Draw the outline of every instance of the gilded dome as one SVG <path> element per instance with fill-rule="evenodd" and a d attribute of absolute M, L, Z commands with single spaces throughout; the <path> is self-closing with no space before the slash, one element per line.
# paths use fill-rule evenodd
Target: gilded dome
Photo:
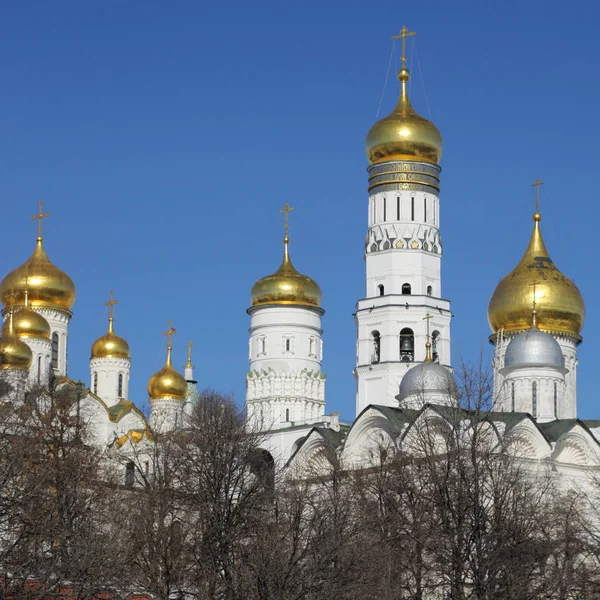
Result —
<path fill-rule="evenodd" d="M 167 351 L 167 359 L 164 367 L 150 378 L 148 385 L 148 392 L 150 400 L 167 398 L 180 399 L 185 399 L 187 392 L 187 383 L 184 377 L 174 369 L 171 363 L 171 346 L 169 345 Z"/>
<path fill-rule="evenodd" d="M 43 307 L 70 309 L 74 303 L 76 295 L 75 287 L 70 277 L 55 266 L 48 257 L 42 245 L 42 238 L 38 236 L 35 250 L 32 255 L 24 264 L 7 274 L 0 284 L 0 298 L 6 307 L 11 301 L 15 304 L 24 304 L 25 290 L 29 291 L 29 302 L 34 308 Z M 10 299 L 10 295 L 14 295 L 14 299 Z"/>
<path fill-rule="evenodd" d="M 282 262 L 276 272 L 260 279 L 253 286 L 251 292 L 251 307 L 276 304 L 277 305 L 290 305 L 320 307 L 321 299 L 321 290 L 318 284 L 312 279 L 298 272 L 292 264 L 288 250 L 289 239 L 287 234 L 284 239 L 284 254 Z"/>
<path fill-rule="evenodd" d="M 37 338 L 50 339 L 51 331 L 50 325 L 44 317 L 30 308 L 29 306 L 25 306 L 15 312 L 13 317 L 14 323 L 14 330 L 16 335 L 21 338 Z M 8 330 L 8 320 L 5 320 L 2 329 L 3 333 Z"/>
<path fill-rule="evenodd" d="M 406 87 L 409 76 L 409 70 L 403 67 L 399 72 L 398 77 L 401 83 L 401 93 L 397 104 L 391 114 L 375 123 L 368 133 L 365 144 L 368 161 L 372 164 L 395 160 L 428 162 L 438 164 L 441 158 L 443 150 L 443 142 L 440 132 L 434 124 L 421 116 L 414 110 L 410 102 Z"/>
<path fill-rule="evenodd" d="M 92 346 L 91 351 L 91 358 L 130 358 L 130 349 L 127 341 L 115 334 L 113 326 L 113 317 L 109 317 L 109 325 L 107 333 L 96 340 Z"/>
<path fill-rule="evenodd" d="M 8 318 L 8 325 L 5 329 L 3 326 L 2 337 L 0 340 L 0 369 L 4 370 L 15 369 L 29 369 L 33 358 L 32 351 L 26 343 L 19 339 L 15 332 L 12 311 Z"/>
<path fill-rule="evenodd" d="M 549 256 L 540 231 L 541 216 L 537 212 L 534 216 L 534 229 L 528 246 L 521 260 L 513 270 L 499 282 L 490 300 L 488 308 L 488 320 L 494 334 L 502 327 L 505 331 L 518 331 L 528 329 L 530 325 L 535 290 L 535 306 L 539 328 L 546 331 L 566 334 L 578 337 L 583 326 L 585 315 L 584 301 L 576 285 L 558 270 Z"/>

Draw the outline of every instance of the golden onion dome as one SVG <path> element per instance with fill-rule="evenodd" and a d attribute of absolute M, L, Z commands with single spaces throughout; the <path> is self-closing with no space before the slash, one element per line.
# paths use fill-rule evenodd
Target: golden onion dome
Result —
<path fill-rule="evenodd" d="M 3 326 L 2 338 L 0 338 L 0 369 L 4 370 L 29 369 L 32 363 L 33 357 L 32 351 L 26 343 L 19 339 L 15 332 L 14 327 L 12 309 L 8 318 L 8 325 L 6 329 Z"/>
<path fill-rule="evenodd" d="M 0 298 L 6 307 L 12 300 L 16 304 L 24 304 L 25 290 L 29 291 L 29 303 L 33 308 L 44 307 L 70 309 L 74 303 L 76 295 L 75 286 L 69 276 L 55 266 L 48 257 L 43 247 L 42 237 L 38 237 L 35 250 L 32 255 L 24 264 L 7 274 L 0 284 Z M 14 300 L 10 299 L 14 294 Z"/>
<path fill-rule="evenodd" d="M 559 271 L 550 258 L 541 235 L 540 226 L 541 215 L 536 212 L 533 217 L 534 221 L 534 229 L 528 246 L 521 260 L 513 270 L 499 282 L 490 300 L 488 308 L 488 321 L 494 333 L 502 328 L 506 331 L 518 331 L 528 329 L 531 323 L 532 307 L 536 310 L 537 323 L 540 329 L 550 332 L 560 333 L 578 337 L 584 324 L 585 314 L 584 302 L 578 289 L 574 283 Z"/>
<path fill-rule="evenodd" d="M 312 279 L 298 272 L 292 264 L 288 250 L 289 238 L 287 234 L 284 239 L 284 254 L 282 262 L 276 272 L 260 279 L 253 286 L 251 292 L 251 306 L 278 305 L 287 305 L 320 307 L 322 294 L 319 285 Z"/>
<path fill-rule="evenodd" d="M 391 114 L 375 123 L 368 133 L 365 144 L 368 161 L 372 164 L 395 160 L 426 162 L 439 164 L 443 150 L 443 142 L 440 132 L 434 124 L 421 116 L 413 109 L 408 96 L 406 85 L 410 75 L 409 70 L 404 67 L 398 72 L 398 77 L 401 83 L 401 93 L 397 104 Z"/>
<path fill-rule="evenodd" d="M 51 328 L 47 320 L 39 313 L 35 311 L 29 306 L 28 299 L 28 291 L 26 288 L 25 293 L 25 305 L 15 312 L 13 310 L 13 326 L 16 335 L 21 338 L 33 338 L 50 339 L 51 333 Z M 2 328 L 3 332 L 8 331 L 9 323 L 9 319 L 5 319 Z"/>
<path fill-rule="evenodd" d="M 109 325 L 107 333 L 96 340 L 92 346 L 91 351 L 91 358 L 130 358 L 130 349 L 127 341 L 115 334 L 113 324 L 113 317 L 109 317 Z"/>
<path fill-rule="evenodd" d="M 171 363 L 171 344 L 167 349 L 167 359 L 164 367 L 150 378 L 148 385 L 148 392 L 150 400 L 167 398 L 180 399 L 185 399 L 187 392 L 187 383 L 184 377 L 174 369 Z"/>

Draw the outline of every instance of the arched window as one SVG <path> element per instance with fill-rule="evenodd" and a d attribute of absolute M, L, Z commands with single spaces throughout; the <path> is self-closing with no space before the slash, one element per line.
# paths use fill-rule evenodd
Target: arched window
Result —
<path fill-rule="evenodd" d="M 58 369 L 59 344 L 59 335 L 55 331 L 52 335 L 51 358 L 52 369 Z"/>
<path fill-rule="evenodd" d="M 290 412 L 289 408 L 286 408 L 285 411 L 285 421 L 288 422 L 290 421 Z"/>
<path fill-rule="evenodd" d="M 42 369 L 42 356 L 40 355 L 38 356 L 37 369 L 37 383 L 39 384 L 41 383 Z"/>
<path fill-rule="evenodd" d="M 427 296 L 432 296 L 432 286 L 430 285 L 428 286 L 427 287 Z"/>
<path fill-rule="evenodd" d="M 408 328 L 403 328 L 400 333 L 400 360 L 406 362 L 410 362 L 414 360 L 414 333 L 412 329 Z"/>
<path fill-rule="evenodd" d="M 415 219 L 415 200 L 413 196 L 411 199 L 411 220 L 414 221 Z"/>
<path fill-rule="evenodd" d="M 557 393 L 557 384 L 555 381 L 554 386 L 553 394 L 554 394 L 553 398 L 554 402 L 554 415 L 558 420 L 558 412 Z"/>
<path fill-rule="evenodd" d="M 424 197 L 424 222 L 427 222 L 427 199 L 428 198 Z"/>
<path fill-rule="evenodd" d="M 135 464 L 131 461 L 126 464 L 125 475 L 125 484 L 127 487 L 131 487 L 134 485 L 135 475 Z"/>
<path fill-rule="evenodd" d="M 373 331 L 371 335 L 372 335 L 372 343 L 371 360 L 371 364 L 376 364 L 380 362 L 380 344 L 381 342 L 380 337 L 380 333 L 377 331 Z"/>
<path fill-rule="evenodd" d="M 400 198 L 398 195 L 397 200 L 397 221 L 400 221 Z"/>
<path fill-rule="evenodd" d="M 402 295 L 410 295 L 411 293 L 411 285 L 408 283 L 404 283 L 402 286 Z"/>
<path fill-rule="evenodd" d="M 288 337 L 285 341 L 285 348 L 289 353 L 291 346 L 291 342 L 289 338 Z"/>
<path fill-rule="evenodd" d="M 98 381 L 98 373 L 96 372 L 94 372 L 93 377 L 93 393 L 96 394 L 97 394 Z"/>
<path fill-rule="evenodd" d="M 379 292 L 379 296 L 383 296 L 384 294 L 384 285 L 381 284 L 377 286 L 378 292 Z"/>
<path fill-rule="evenodd" d="M 533 418 L 537 418 L 537 382 L 534 381 L 532 384 L 532 414 Z"/>
<path fill-rule="evenodd" d="M 385 222 L 387 219 L 387 200 L 384 196 L 383 201 L 383 221 Z"/>
<path fill-rule="evenodd" d="M 124 375 L 120 374 L 118 376 L 118 394 L 117 394 L 119 398 L 122 397 L 123 393 L 123 376 Z"/>
<path fill-rule="evenodd" d="M 511 384 L 511 408 L 512 412 L 515 412 L 515 385 L 513 381 Z"/>
<path fill-rule="evenodd" d="M 266 495 L 266 499 L 272 499 L 274 491 L 275 477 L 275 465 L 273 457 L 268 451 L 261 449 L 256 449 L 249 457 L 249 464 L 251 472 L 256 476 L 262 487 Z"/>
<path fill-rule="evenodd" d="M 434 330 L 432 334 L 432 360 L 435 362 L 439 362 L 438 342 L 439 342 L 440 337 L 440 333 L 438 330 Z"/>

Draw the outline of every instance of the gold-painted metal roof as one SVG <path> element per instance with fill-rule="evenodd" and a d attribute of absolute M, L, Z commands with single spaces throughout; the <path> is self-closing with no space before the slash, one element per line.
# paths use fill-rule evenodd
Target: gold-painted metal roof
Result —
<path fill-rule="evenodd" d="M 11 309 L 8 319 L 8 325 L 6 329 L 3 328 L 2 337 L 0 340 L 0 369 L 4 370 L 21 369 L 29 369 L 32 363 L 33 356 L 31 350 L 27 344 L 18 338 L 14 330 L 13 313 Z"/>
<path fill-rule="evenodd" d="M 76 295 L 75 286 L 69 276 L 55 266 L 48 257 L 43 247 L 42 238 L 38 236 L 35 249 L 31 257 L 22 265 L 6 275 L 0 284 L 0 298 L 5 306 L 9 305 L 11 293 L 14 295 L 14 305 L 24 304 L 26 289 L 29 293 L 29 303 L 33 308 L 44 307 L 70 309 L 74 303 Z"/>
<path fill-rule="evenodd" d="M 166 398 L 185 399 L 187 392 L 187 383 L 184 377 L 173 368 L 171 361 L 171 345 L 169 344 L 167 348 L 167 358 L 164 367 L 150 378 L 148 385 L 148 392 L 150 400 Z"/>
<path fill-rule="evenodd" d="M 130 350 L 129 345 L 126 340 L 118 336 L 114 333 L 113 322 L 113 317 L 109 317 L 109 324 L 107 333 L 96 340 L 92 346 L 91 353 L 91 358 L 130 358 Z"/>
<path fill-rule="evenodd" d="M 13 313 L 13 326 L 16 335 L 21 338 L 35 338 L 50 339 L 51 333 L 51 329 L 47 320 L 39 313 L 35 311 L 27 304 Z M 4 322 L 2 328 L 3 334 L 8 331 L 9 323 L 8 317 Z"/>
<path fill-rule="evenodd" d="M 319 285 L 312 279 L 298 272 L 292 264 L 288 250 L 289 238 L 286 232 L 284 239 L 284 254 L 282 262 L 276 272 L 260 279 L 253 286 L 251 292 L 251 307 L 276 304 L 277 305 L 290 305 L 320 307 L 322 294 Z"/>
<path fill-rule="evenodd" d="M 371 164 L 395 160 L 439 163 L 443 152 L 443 142 L 440 132 L 433 123 L 419 115 L 413 108 L 410 102 L 406 86 L 410 73 L 404 66 L 398 73 L 398 77 L 401 83 L 401 93 L 397 104 L 391 114 L 375 123 L 368 133 L 365 144 L 367 158 Z"/>
<path fill-rule="evenodd" d="M 490 300 L 488 308 L 488 321 L 495 334 L 501 327 L 506 331 L 514 331 L 528 329 L 531 323 L 532 307 L 535 307 L 538 327 L 542 330 L 579 336 L 585 320 L 585 307 L 583 299 L 576 285 L 557 269 L 549 256 L 542 237 L 540 226 L 541 215 L 537 212 L 533 215 L 534 229 L 528 246 L 521 260 L 513 270 L 499 282 Z"/>

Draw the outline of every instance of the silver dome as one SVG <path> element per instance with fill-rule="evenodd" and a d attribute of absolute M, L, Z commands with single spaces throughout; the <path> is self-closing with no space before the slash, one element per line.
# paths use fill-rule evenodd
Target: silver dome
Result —
<path fill-rule="evenodd" d="M 547 333 L 532 328 L 519 334 L 512 339 L 508 345 L 505 356 L 504 366 L 509 367 L 532 366 L 547 366 L 560 368 L 564 368 L 564 358 L 560 346 L 553 336 Z"/>
<path fill-rule="evenodd" d="M 448 397 L 457 398 L 459 394 L 454 378 L 448 369 L 434 362 L 424 362 L 409 370 L 402 379 L 399 390 L 398 400 L 402 401 L 409 396 L 416 394 L 420 394 L 424 396 L 428 394 L 440 394 Z"/>

